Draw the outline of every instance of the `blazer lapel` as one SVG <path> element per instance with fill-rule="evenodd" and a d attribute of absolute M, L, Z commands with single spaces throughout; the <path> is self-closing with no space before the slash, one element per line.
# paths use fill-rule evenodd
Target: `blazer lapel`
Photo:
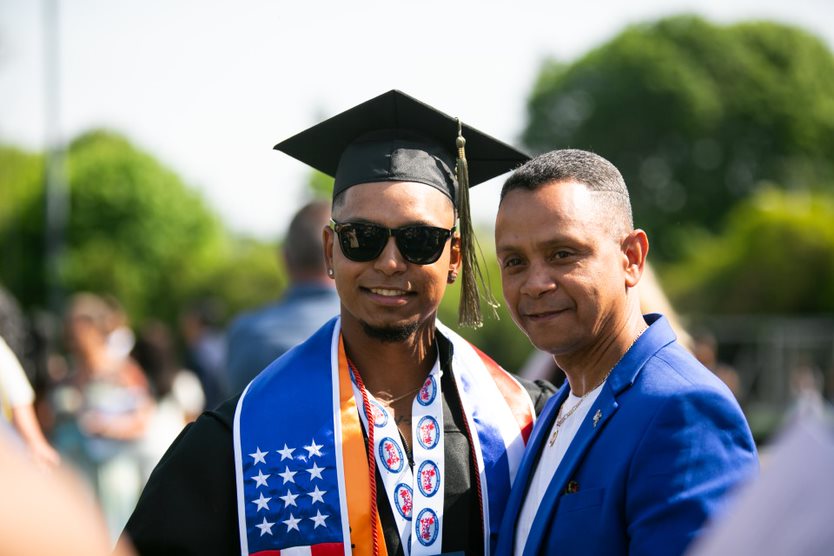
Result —
<path fill-rule="evenodd" d="M 675 336 L 667 320 L 659 314 L 643 315 L 649 327 L 627 352 L 612 370 L 593 406 L 582 424 L 555 473 L 539 507 L 523 552 L 524 556 L 539 554 L 546 533 L 549 529 L 558 503 L 568 482 L 595 439 L 618 408 L 617 396 L 632 385 L 646 361 L 659 350 L 675 340 Z M 567 381 L 556 395 L 551 399 L 536 426 L 533 437 L 523 460 L 511 494 L 501 533 L 498 555 L 513 554 L 515 529 L 519 511 L 525 497 L 528 484 L 539 458 L 544 439 L 551 430 L 560 406 L 567 397 L 569 391 Z"/>
<path fill-rule="evenodd" d="M 566 381 L 561 389 L 549 400 L 541 414 L 538 418 L 516 475 L 503 518 L 496 551 L 496 555 L 512 555 L 515 541 L 515 534 L 518 517 L 522 503 L 526 496 L 527 487 L 534 471 L 545 440 L 557 416 L 559 407 L 568 396 L 569 390 Z"/>
<path fill-rule="evenodd" d="M 559 500 L 563 494 L 567 484 L 595 439 L 602 430 L 607 422 L 616 411 L 618 407 L 614 391 L 607 381 L 582 424 L 559 465 L 549 485 L 540 505 L 534 521 L 523 552 L 524 556 L 539 554 L 545 534 L 549 529 Z"/>

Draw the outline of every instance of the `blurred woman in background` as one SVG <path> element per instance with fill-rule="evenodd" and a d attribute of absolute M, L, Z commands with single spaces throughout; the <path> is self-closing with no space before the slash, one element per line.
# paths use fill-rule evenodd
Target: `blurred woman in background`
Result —
<path fill-rule="evenodd" d="M 65 316 L 64 327 L 69 357 L 68 374 L 52 386 L 47 400 L 53 424 L 52 435 L 54 444 L 68 462 L 74 465 L 87 478 L 94 489 L 104 512 L 109 529 L 114 536 L 121 530 L 136 502 L 143 483 L 136 447 L 145 434 L 154 406 L 147 379 L 135 361 L 108 348 L 108 337 L 112 329 L 113 316 L 111 306 L 100 297 L 89 293 L 78 293 L 71 298 Z"/>

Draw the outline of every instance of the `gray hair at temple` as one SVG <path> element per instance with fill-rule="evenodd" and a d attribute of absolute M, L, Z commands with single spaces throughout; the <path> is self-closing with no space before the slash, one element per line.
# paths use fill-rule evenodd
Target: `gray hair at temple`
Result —
<path fill-rule="evenodd" d="M 506 181 L 502 189 L 500 198 L 501 202 L 509 192 L 518 189 L 532 191 L 548 183 L 575 181 L 586 185 L 590 191 L 599 194 L 603 201 L 599 207 L 603 217 L 610 222 L 620 222 L 620 229 L 615 230 L 618 234 L 631 231 L 634 226 L 629 194 L 621 173 L 611 162 L 592 152 L 575 149 L 566 149 L 547 152 L 536 157 L 516 169 Z"/>

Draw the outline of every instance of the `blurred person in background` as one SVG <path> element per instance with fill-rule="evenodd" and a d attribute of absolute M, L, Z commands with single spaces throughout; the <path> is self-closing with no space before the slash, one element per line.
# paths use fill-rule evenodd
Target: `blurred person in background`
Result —
<path fill-rule="evenodd" d="M 69 353 L 68 375 L 51 387 L 47 400 L 52 413 L 53 428 L 51 434 L 54 444 L 67 461 L 72 464 L 90 481 L 103 508 L 111 534 L 120 531 L 136 501 L 142 484 L 142 479 L 135 448 L 147 429 L 153 409 L 153 401 L 145 374 L 132 359 L 114 355 L 106 342 L 112 329 L 111 307 L 100 297 L 90 293 L 79 293 L 72 296 L 65 314 L 65 339 Z"/>
<path fill-rule="evenodd" d="M 791 366 L 789 374 L 790 404 L 785 420 L 789 421 L 803 415 L 808 414 L 821 417 L 831 410 L 823 394 L 823 372 L 807 357 L 802 357 Z"/>
<path fill-rule="evenodd" d="M 48 472 L 30 464 L 30 460 L 19 449 L 0 426 L 0 525 L 0 554 L 11 556 L 27 554 L 36 555 L 59 554 L 63 556 L 128 556 L 133 553 L 128 543 L 122 543 L 113 551 L 104 520 L 90 492 L 78 478 L 65 469 L 56 468 Z"/>
<path fill-rule="evenodd" d="M 715 374 L 725 383 L 740 403 L 743 403 L 741 378 L 735 368 L 719 360 L 718 355 L 718 341 L 714 334 L 707 330 L 699 330 L 693 334 L 692 343 L 692 351 L 698 361 Z"/>
<path fill-rule="evenodd" d="M 108 327 L 107 346 L 114 358 L 121 359 L 127 358 L 130 354 L 135 344 L 136 338 L 134 333 L 130 326 L 128 317 L 121 304 L 115 296 L 105 294 L 102 298 L 108 306 L 110 310 L 110 317 Z"/>
<path fill-rule="evenodd" d="M 42 431 L 34 409 L 34 392 L 17 358 L 0 335 L 0 414 L 13 425 L 14 429 L 27 448 L 30 455 L 38 465 L 50 468 L 58 465 L 60 461 L 58 453 L 49 445 Z"/>
<path fill-rule="evenodd" d="M 180 331 L 186 345 L 185 358 L 185 366 L 196 374 L 200 381 L 205 397 L 205 407 L 211 409 L 215 407 L 226 399 L 230 393 L 225 365 L 226 361 L 226 346 L 225 337 L 221 329 L 222 313 L 220 302 L 215 299 L 206 298 L 192 302 L 180 316 Z"/>
<path fill-rule="evenodd" d="M 330 216 L 330 203 L 318 201 L 303 206 L 291 220 L 281 252 L 290 283 L 280 301 L 238 317 L 230 327 L 227 337 L 227 370 L 232 392 L 240 392 L 257 374 L 278 357 L 307 338 L 328 320 L 339 313 L 339 299 L 333 282 L 327 274 L 322 244 L 322 230 L 328 223 Z"/>
<path fill-rule="evenodd" d="M 667 296 L 651 264 L 646 260 L 640 281 L 636 287 L 639 299 L 640 310 L 642 314 L 658 313 L 663 315 L 676 335 L 678 343 L 690 351 L 694 351 L 694 341 L 691 335 L 683 325 L 680 317 Z"/>
<path fill-rule="evenodd" d="M 31 371 L 29 355 L 31 355 L 30 344 L 33 338 L 29 324 L 15 297 L 0 284 L 0 335 L 16 357 L 31 381 L 31 375 L 27 373 Z"/>
<path fill-rule="evenodd" d="M 174 339 L 171 330 L 165 323 L 158 321 L 150 321 L 143 326 L 134 345 L 131 355 L 146 374 L 156 402 L 152 417 L 139 449 L 144 479 L 149 477 L 150 473 L 169 446 L 186 424 L 197 418 L 204 408 L 205 399 L 200 381 L 194 373 L 182 367 L 178 361 Z"/>
<path fill-rule="evenodd" d="M 29 336 L 29 328 L 15 298 L 0 286 L 0 420 L 5 420 L 13 426 L 14 432 L 26 446 L 30 455 L 37 465 L 49 468 L 58 465 L 60 458 L 58 454 L 49 444 L 45 438 L 35 411 L 35 395 L 28 376 L 22 364 L 21 358 L 25 351 Z"/>

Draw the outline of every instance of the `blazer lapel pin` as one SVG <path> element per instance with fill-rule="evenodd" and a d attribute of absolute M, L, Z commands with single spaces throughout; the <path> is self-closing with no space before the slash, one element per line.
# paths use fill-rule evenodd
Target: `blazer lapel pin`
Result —
<path fill-rule="evenodd" d="M 593 417 L 593 424 L 594 428 L 596 428 L 602 416 L 601 410 L 597 409 L 597 410 Z"/>

